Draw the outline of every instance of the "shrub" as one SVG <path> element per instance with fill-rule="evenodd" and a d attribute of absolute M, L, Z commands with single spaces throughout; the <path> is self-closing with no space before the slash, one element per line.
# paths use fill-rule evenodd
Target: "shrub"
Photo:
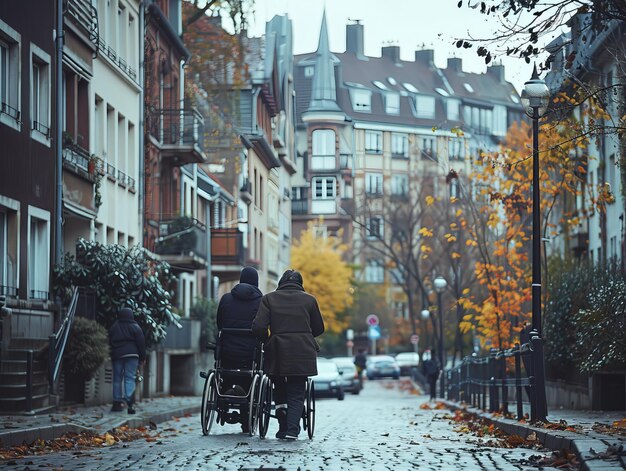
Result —
<path fill-rule="evenodd" d="M 201 322 L 201 331 L 200 346 L 202 350 L 206 350 L 209 343 L 213 343 L 216 341 L 217 333 L 216 317 L 217 309 L 217 304 L 215 301 L 204 298 L 197 298 L 190 310 L 190 318 L 202 321 Z"/>
<path fill-rule="evenodd" d="M 84 380 L 88 380 L 92 378 L 98 369 L 109 356 L 108 335 L 106 330 L 97 322 L 93 320 L 78 317 L 74 319 L 63 360 L 63 368 L 66 373 L 80 378 Z"/>

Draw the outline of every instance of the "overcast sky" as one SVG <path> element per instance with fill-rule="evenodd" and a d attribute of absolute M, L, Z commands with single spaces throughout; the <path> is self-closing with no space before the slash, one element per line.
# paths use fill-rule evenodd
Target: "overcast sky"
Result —
<path fill-rule="evenodd" d="M 331 50 L 335 52 L 345 52 L 345 28 L 350 19 L 360 19 L 364 26 L 365 54 L 369 56 L 380 56 L 381 46 L 389 44 L 400 46 L 401 59 L 414 61 L 414 50 L 423 48 L 435 49 L 435 64 L 444 68 L 448 57 L 460 57 L 463 61 L 463 69 L 469 72 L 482 73 L 486 71 L 484 59 L 476 56 L 476 46 L 470 49 L 457 49 L 452 43 L 456 38 L 472 36 L 488 37 L 497 29 L 497 18 L 486 17 L 475 10 L 457 8 L 457 0 L 256 0 L 256 13 L 249 26 L 249 35 L 254 36 L 263 35 L 265 22 L 277 14 L 287 13 L 293 24 L 295 54 L 312 52 L 316 50 L 323 10 L 326 8 Z M 505 76 L 520 92 L 525 81 L 529 79 L 532 71 L 532 64 L 526 64 L 523 59 L 502 56 L 495 59 L 505 64 Z"/>

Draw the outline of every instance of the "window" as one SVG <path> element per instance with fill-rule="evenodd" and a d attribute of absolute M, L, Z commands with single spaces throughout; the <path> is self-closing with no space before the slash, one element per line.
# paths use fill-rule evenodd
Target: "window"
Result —
<path fill-rule="evenodd" d="M 366 261 L 365 274 L 365 281 L 369 283 L 384 283 L 384 268 L 383 264 L 380 260 L 376 259 L 370 259 Z"/>
<path fill-rule="evenodd" d="M 336 179 L 333 177 L 316 177 L 312 179 L 312 186 L 313 190 L 311 212 L 314 214 L 331 214 L 335 213 L 336 207 Z"/>
<path fill-rule="evenodd" d="M 32 130 L 31 137 L 49 144 L 50 134 L 50 74 L 50 69 L 49 65 L 51 60 L 50 55 L 46 53 L 35 45 L 31 44 L 31 128 Z"/>
<path fill-rule="evenodd" d="M 336 160 L 335 151 L 336 147 L 335 138 L 335 132 L 332 130 L 327 129 L 323 130 L 315 130 L 312 134 L 312 149 L 311 168 L 316 169 L 332 169 L 336 168 Z"/>
<path fill-rule="evenodd" d="M 408 137 L 406 134 L 396 133 L 392 133 L 391 137 L 392 157 L 408 157 Z"/>
<path fill-rule="evenodd" d="M 371 153 L 382 153 L 382 132 L 378 131 L 365 131 L 365 151 Z"/>
<path fill-rule="evenodd" d="M 19 223 L 18 213 L 19 203 L 14 200 L 9 200 L 8 198 L 0 197 L 7 206 L 0 205 L 0 295 L 10 296 L 14 297 L 17 296 L 17 282 L 16 271 L 17 249 L 18 245 L 17 241 L 19 232 L 18 227 Z"/>
<path fill-rule="evenodd" d="M 314 73 L 314 66 L 306 66 L 304 69 L 304 76 L 308 78 L 313 77 Z"/>
<path fill-rule="evenodd" d="M 384 232 L 383 233 L 384 223 L 384 219 L 380 216 L 374 216 L 367 219 L 366 224 L 366 237 L 370 239 L 382 239 Z"/>
<path fill-rule="evenodd" d="M 319 177 L 313 179 L 314 192 L 313 199 L 334 199 L 336 195 L 336 181 L 334 177 Z"/>
<path fill-rule="evenodd" d="M 448 142 L 449 159 L 453 159 L 460 160 L 464 158 L 464 140 L 460 138 L 451 138 Z"/>
<path fill-rule="evenodd" d="M 507 110 L 505 106 L 501 105 L 495 105 L 493 111 L 493 118 L 492 133 L 497 136 L 505 136 L 507 131 Z"/>
<path fill-rule="evenodd" d="M 423 158 L 432 159 L 430 160 L 437 159 L 435 142 L 435 138 L 431 137 L 423 137 L 421 141 L 421 154 Z"/>
<path fill-rule="evenodd" d="M 400 110 L 400 97 L 398 93 L 385 93 L 385 106 L 387 114 L 399 114 Z"/>
<path fill-rule="evenodd" d="M 371 91 L 363 89 L 350 89 L 350 93 L 352 104 L 354 111 L 368 112 L 371 111 Z"/>
<path fill-rule="evenodd" d="M 20 72 L 21 68 L 20 61 L 20 47 L 21 35 L 0 19 L 0 122 L 12 127 L 17 130 L 20 130 L 21 121 L 20 104 L 20 89 L 21 83 Z"/>
<path fill-rule="evenodd" d="M 460 120 L 460 101 L 455 99 L 447 99 L 446 102 L 447 119 L 456 121 Z"/>
<path fill-rule="evenodd" d="M 415 113 L 418 118 L 435 118 L 435 98 L 431 96 L 421 95 L 417 95 L 414 100 L 415 100 Z"/>
<path fill-rule="evenodd" d="M 366 173 L 366 184 L 365 189 L 367 194 L 371 195 L 375 195 L 379 196 L 383 194 L 383 175 L 376 173 Z"/>
<path fill-rule="evenodd" d="M 49 259 L 50 255 L 49 251 L 49 228 L 50 218 L 48 212 L 33 207 L 29 207 L 29 225 L 28 269 L 29 291 L 30 298 L 41 299 L 48 299 Z"/>
<path fill-rule="evenodd" d="M 408 175 L 398 174 L 394 174 L 396 175 L 392 175 L 391 182 L 391 189 L 392 195 L 399 196 L 406 196 L 408 193 Z"/>

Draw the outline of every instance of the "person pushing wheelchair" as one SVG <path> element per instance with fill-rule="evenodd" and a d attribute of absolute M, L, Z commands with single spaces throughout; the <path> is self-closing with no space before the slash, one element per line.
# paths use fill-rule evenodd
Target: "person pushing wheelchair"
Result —
<path fill-rule="evenodd" d="M 324 322 L 316 298 L 304 291 L 302 274 L 294 270 L 286 270 L 282 276 L 275 291 L 264 295 L 252 325 L 252 331 L 261 341 L 265 342 L 265 371 L 271 378 L 275 386 L 276 415 L 279 423 L 279 430 L 275 436 L 280 439 L 289 440 L 297 439 L 300 429 L 299 423 L 303 412 L 307 377 L 317 375 L 317 354 L 319 347 L 315 339 L 325 331 Z"/>

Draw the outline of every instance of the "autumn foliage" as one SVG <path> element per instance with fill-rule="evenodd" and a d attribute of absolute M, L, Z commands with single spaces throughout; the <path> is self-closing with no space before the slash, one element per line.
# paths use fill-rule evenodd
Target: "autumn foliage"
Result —
<path fill-rule="evenodd" d="M 343 315 L 345 310 L 353 304 L 352 285 L 352 269 L 342 260 L 347 247 L 342 243 L 340 238 L 335 236 L 317 237 L 315 233 L 313 223 L 310 223 L 308 229 L 302 232 L 300 239 L 295 242 L 291 252 L 291 268 L 301 272 L 304 280 L 304 286 L 306 291 L 316 297 L 325 321 L 327 331 L 337 333 L 348 326 L 348 321 Z"/>

